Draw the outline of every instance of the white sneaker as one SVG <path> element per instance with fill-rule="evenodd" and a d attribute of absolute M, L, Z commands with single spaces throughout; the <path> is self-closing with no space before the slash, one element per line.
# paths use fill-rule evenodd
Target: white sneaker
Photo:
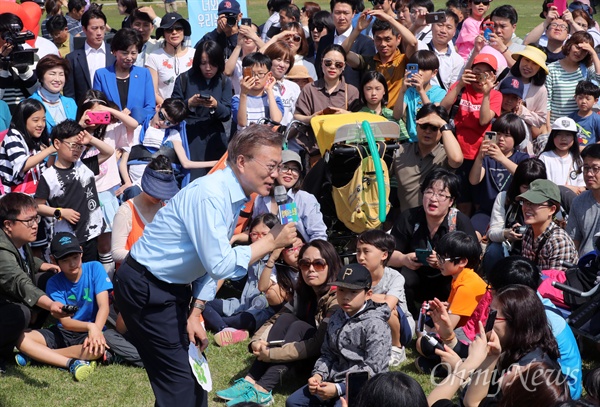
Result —
<path fill-rule="evenodd" d="M 406 354 L 405 347 L 401 347 L 392 346 L 391 357 L 390 356 L 389 366 L 392 367 L 400 366 L 402 363 L 406 361 Z"/>

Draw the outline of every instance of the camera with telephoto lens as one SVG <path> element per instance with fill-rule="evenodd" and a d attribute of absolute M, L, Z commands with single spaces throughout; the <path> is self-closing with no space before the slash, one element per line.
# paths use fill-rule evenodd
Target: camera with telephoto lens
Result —
<path fill-rule="evenodd" d="M 231 14 L 226 16 L 226 24 L 231 27 L 234 27 L 237 23 L 237 17 L 235 14 Z"/>
<path fill-rule="evenodd" d="M 29 30 L 21 32 L 21 27 L 17 24 L 11 24 L 10 30 L 6 31 L 1 34 L 1 38 L 8 44 L 13 46 L 13 49 L 8 56 L 2 56 L 2 61 L 11 63 L 13 65 L 33 65 L 34 61 L 34 56 L 37 49 L 24 49 L 23 45 L 26 41 L 35 39 L 35 35 Z"/>

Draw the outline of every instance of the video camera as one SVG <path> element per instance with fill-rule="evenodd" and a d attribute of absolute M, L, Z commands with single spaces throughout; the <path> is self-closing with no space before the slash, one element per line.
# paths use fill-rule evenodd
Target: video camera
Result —
<path fill-rule="evenodd" d="M 35 39 L 35 35 L 29 30 L 21 32 L 21 27 L 17 24 L 11 24 L 10 30 L 6 31 L 1 34 L 1 38 L 8 44 L 13 46 L 13 49 L 9 55 L 1 57 L 2 62 L 7 62 L 13 65 L 33 65 L 34 61 L 34 56 L 37 49 L 32 48 L 28 49 L 24 49 L 23 45 L 26 41 Z"/>

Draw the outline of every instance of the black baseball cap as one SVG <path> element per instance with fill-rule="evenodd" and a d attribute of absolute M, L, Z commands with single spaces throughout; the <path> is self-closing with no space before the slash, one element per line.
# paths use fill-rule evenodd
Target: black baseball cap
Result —
<path fill-rule="evenodd" d="M 54 258 L 58 260 L 63 258 L 70 254 L 83 252 L 81 248 L 80 244 L 76 236 L 68 232 L 59 232 L 53 237 L 50 248 L 51 253 Z"/>
<path fill-rule="evenodd" d="M 363 289 L 370 289 L 372 284 L 372 278 L 370 273 L 366 267 L 357 263 L 353 263 L 343 267 L 338 273 L 336 280 L 328 285 L 356 290 Z"/>

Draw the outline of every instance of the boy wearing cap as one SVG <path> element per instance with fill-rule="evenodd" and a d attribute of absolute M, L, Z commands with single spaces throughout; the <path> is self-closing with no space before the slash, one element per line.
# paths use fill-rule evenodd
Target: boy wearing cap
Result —
<path fill-rule="evenodd" d="M 568 117 L 574 120 L 579 130 L 579 142 L 581 148 L 591 144 L 597 143 L 600 138 L 600 116 L 593 111 L 593 107 L 598 103 L 598 99 L 600 95 L 600 88 L 589 81 L 582 81 L 577 84 L 575 92 L 575 97 L 579 111 L 571 113 Z"/>
<path fill-rule="evenodd" d="M 520 78 L 510 77 L 502 81 L 498 90 L 502 95 L 502 103 L 501 107 L 502 113 L 513 113 L 518 114 L 523 104 L 524 88 L 524 84 Z"/>
<path fill-rule="evenodd" d="M 219 3 L 218 8 L 217 28 L 205 34 L 198 43 L 207 40 L 212 40 L 216 42 L 220 45 L 224 52 L 226 61 L 228 59 L 238 43 L 238 33 L 239 29 L 238 24 L 243 15 L 240 10 L 240 4 L 235 0 L 224 0 Z"/>
<path fill-rule="evenodd" d="M 59 319 L 58 324 L 46 329 L 30 331 L 24 334 L 16 344 L 20 352 L 15 358 L 18 365 L 24 366 L 28 364 L 30 358 L 43 363 L 65 368 L 66 367 L 77 381 L 85 380 L 93 370 L 88 361 L 102 358 L 106 349 L 106 341 L 102 332 L 109 313 L 109 292 L 113 287 L 107 273 L 99 262 L 82 263 L 82 249 L 76 237 L 69 232 L 59 232 L 53 238 L 50 249 L 53 262 L 60 267 L 61 272 L 48 279 L 46 290 L 49 297 L 67 306 L 76 306 L 69 316 Z"/>
<path fill-rule="evenodd" d="M 336 281 L 329 284 L 336 287 L 336 297 L 340 308 L 332 315 L 327 327 L 327 332 L 321 350 L 321 355 L 313 367 L 312 377 L 308 379 L 308 384 L 295 392 L 286 400 L 286 407 L 328 405 L 346 393 L 345 379 L 348 372 L 367 371 L 371 377 L 377 374 L 388 371 L 389 356 L 391 351 L 391 332 L 387 321 L 390 315 L 390 307 L 385 303 L 380 304 L 372 302 L 372 277 L 367 268 L 355 263 L 342 268 L 339 272 Z"/>

